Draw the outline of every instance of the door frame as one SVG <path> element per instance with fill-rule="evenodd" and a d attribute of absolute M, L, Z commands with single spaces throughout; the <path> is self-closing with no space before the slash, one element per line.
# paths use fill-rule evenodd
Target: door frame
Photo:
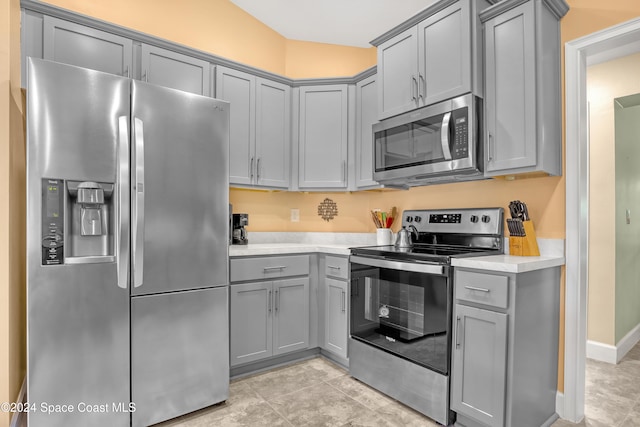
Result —
<path fill-rule="evenodd" d="M 565 178 L 566 182 L 566 244 L 564 374 L 564 396 L 559 395 L 557 411 L 561 417 L 573 422 L 579 422 L 584 416 L 587 313 L 588 267 L 589 181 L 589 123 L 587 99 L 586 76 L 587 66 L 635 53 L 640 52 L 640 17 L 571 41 L 565 44 L 566 158 Z"/>

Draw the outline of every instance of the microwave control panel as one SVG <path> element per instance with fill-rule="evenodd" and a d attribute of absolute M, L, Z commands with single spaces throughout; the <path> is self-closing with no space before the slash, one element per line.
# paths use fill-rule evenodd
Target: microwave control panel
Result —
<path fill-rule="evenodd" d="M 63 264 L 64 256 L 63 238 L 64 210 L 64 184 L 63 180 L 42 178 L 42 199 L 41 232 L 42 265 L 46 266 Z"/>
<path fill-rule="evenodd" d="M 453 124 L 453 131 L 451 137 L 452 138 L 451 151 L 452 159 L 459 159 L 468 157 L 469 153 L 468 111 L 468 108 L 462 108 L 452 112 L 451 120 Z"/>

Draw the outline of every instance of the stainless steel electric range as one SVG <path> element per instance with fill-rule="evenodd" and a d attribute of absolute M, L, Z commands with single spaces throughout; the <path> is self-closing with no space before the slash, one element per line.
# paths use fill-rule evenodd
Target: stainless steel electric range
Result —
<path fill-rule="evenodd" d="M 417 210 L 404 211 L 401 225 L 413 235 L 412 247 L 380 246 L 352 248 L 350 258 L 350 329 L 349 352 L 351 375 L 445 425 L 453 422 L 455 415 L 449 409 L 449 392 L 453 291 L 453 258 L 503 254 L 503 208 L 482 208 L 477 209 Z"/>

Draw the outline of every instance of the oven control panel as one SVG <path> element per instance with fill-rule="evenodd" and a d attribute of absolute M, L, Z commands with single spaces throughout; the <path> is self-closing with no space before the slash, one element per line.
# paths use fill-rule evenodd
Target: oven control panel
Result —
<path fill-rule="evenodd" d="M 417 210 L 408 210 L 403 212 L 403 221 L 402 225 L 406 227 L 411 226 L 415 227 L 418 232 L 439 233 L 461 233 L 476 234 L 499 235 L 503 234 L 503 208 L 474 208 L 470 209 Z"/>

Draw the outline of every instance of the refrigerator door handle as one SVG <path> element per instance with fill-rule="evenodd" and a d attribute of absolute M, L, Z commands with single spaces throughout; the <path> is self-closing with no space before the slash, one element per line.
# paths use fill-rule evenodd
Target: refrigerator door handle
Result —
<path fill-rule="evenodd" d="M 144 239 L 144 135 L 143 122 L 138 118 L 134 118 L 134 133 L 135 155 L 135 183 L 133 187 L 134 195 L 133 199 L 134 207 L 133 232 L 133 246 L 132 244 L 133 254 L 134 288 L 142 286 L 143 282 Z"/>
<path fill-rule="evenodd" d="M 129 148 L 128 143 L 129 139 L 128 130 L 128 116 L 120 116 L 118 119 L 118 133 L 119 137 L 118 144 L 117 177 L 118 185 L 117 192 L 118 196 L 117 221 L 116 220 L 117 228 L 115 235 L 117 252 L 116 257 L 117 283 L 120 288 L 128 289 L 129 251 L 128 239 L 129 231 L 129 218 L 128 214 L 129 196 Z"/>

